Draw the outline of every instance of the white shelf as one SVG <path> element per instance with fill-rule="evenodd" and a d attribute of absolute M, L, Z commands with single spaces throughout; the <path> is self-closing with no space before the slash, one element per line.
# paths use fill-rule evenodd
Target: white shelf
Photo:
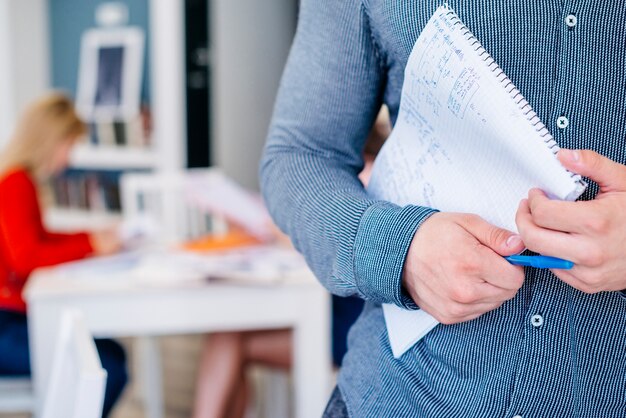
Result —
<path fill-rule="evenodd" d="M 122 221 L 122 215 L 118 213 L 97 212 L 77 209 L 50 208 L 45 211 L 44 222 L 47 228 L 54 231 L 64 232 L 81 231 L 89 231 L 101 229 L 116 225 Z"/>
<path fill-rule="evenodd" d="M 116 170 L 139 169 L 153 169 L 157 168 L 158 160 L 155 152 L 148 148 L 135 148 L 127 146 L 113 147 L 115 146 L 97 146 L 85 144 L 78 144 L 74 149 L 70 158 L 70 165 L 72 168 L 87 169 L 103 169 Z"/>

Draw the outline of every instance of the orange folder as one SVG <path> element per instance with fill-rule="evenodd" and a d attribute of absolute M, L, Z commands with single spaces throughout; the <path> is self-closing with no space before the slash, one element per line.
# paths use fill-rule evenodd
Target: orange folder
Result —
<path fill-rule="evenodd" d="M 212 234 L 183 244 L 183 249 L 196 252 L 204 252 L 221 251 L 263 244 L 260 240 L 241 230 L 232 229 L 225 234 L 216 235 Z"/>

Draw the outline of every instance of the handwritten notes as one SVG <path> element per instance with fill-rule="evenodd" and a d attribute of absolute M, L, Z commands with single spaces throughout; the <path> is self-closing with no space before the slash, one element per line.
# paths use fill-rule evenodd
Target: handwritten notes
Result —
<path fill-rule="evenodd" d="M 494 225 L 516 232 L 515 217 L 518 204 L 531 188 L 538 187 L 557 199 L 576 200 L 586 187 L 580 177 L 565 170 L 555 156 L 558 146 L 548 131 L 522 95 L 453 11 L 442 5 L 435 13 L 417 40 L 406 67 L 399 115 L 392 133 L 375 162 L 368 191 L 374 197 L 390 201 L 402 206 L 411 204 L 431 207 L 442 211 L 478 214 Z M 423 312 L 406 311 L 395 306 L 384 306 L 388 331 L 394 354 L 399 357 L 432 328 L 437 322 Z"/>

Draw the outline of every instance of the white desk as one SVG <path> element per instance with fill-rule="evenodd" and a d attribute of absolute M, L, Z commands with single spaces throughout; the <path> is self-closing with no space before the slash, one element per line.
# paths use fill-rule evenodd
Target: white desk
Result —
<path fill-rule="evenodd" d="M 62 309 L 69 307 L 78 309 L 83 313 L 89 330 L 97 337 L 153 336 L 224 331 L 270 329 L 290 327 L 294 329 L 294 374 L 296 417 L 320 417 L 330 392 L 331 372 L 330 347 L 330 300 L 328 294 L 312 277 L 288 284 L 254 286 L 217 283 L 185 283 L 157 287 L 116 278 L 112 281 L 67 278 L 54 269 L 46 269 L 35 272 L 29 280 L 24 294 L 27 301 L 32 370 L 35 392 L 40 406 L 50 374 L 53 349 Z M 151 370 L 154 380 L 160 383 L 160 372 Z M 157 418 L 162 412 L 152 411 L 151 418 Z"/>

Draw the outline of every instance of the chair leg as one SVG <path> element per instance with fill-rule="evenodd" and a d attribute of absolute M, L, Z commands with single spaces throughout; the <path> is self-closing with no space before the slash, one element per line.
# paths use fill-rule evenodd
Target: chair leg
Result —
<path fill-rule="evenodd" d="M 142 384 L 143 398 L 147 418 L 164 418 L 164 407 L 162 377 L 162 365 L 158 338 L 154 337 L 139 337 L 136 341 L 138 345 L 138 358 L 140 363 Z"/>
<path fill-rule="evenodd" d="M 279 370 L 263 369 L 264 398 L 262 402 L 264 412 L 263 416 L 275 418 L 287 418 L 293 415 L 290 410 L 291 406 L 289 376 L 285 371 Z"/>

